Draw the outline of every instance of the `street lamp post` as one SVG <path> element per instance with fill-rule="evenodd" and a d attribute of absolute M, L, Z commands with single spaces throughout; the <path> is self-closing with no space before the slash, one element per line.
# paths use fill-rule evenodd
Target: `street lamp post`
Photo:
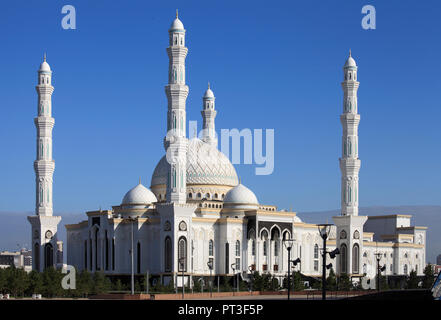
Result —
<path fill-rule="evenodd" d="M 250 272 L 251 280 L 251 285 L 250 290 L 252 293 L 253 289 L 254 276 L 253 272 L 254 270 L 253 265 L 250 265 L 248 268 Z"/>
<path fill-rule="evenodd" d="M 326 255 L 329 254 L 331 259 L 335 258 L 336 255 L 340 253 L 339 249 L 337 248 L 334 250 L 330 252 L 327 251 L 326 243 L 330 232 L 331 226 L 331 224 L 319 224 L 318 227 L 319 233 L 322 239 L 323 239 L 322 264 L 322 300 L 326 300 L 326 269 L 330 269 L 332 266 L 332 262 L 328 265 L 326 265 Z"/>
<path fill-rule="evenodd" d="M 231 263 L 231 267 L 233 270 L 233 296 L 234 294 L 234 286 L 237 284 L 235 283 L 236 281 L 235 277 L 236 263 L 233 263 L 232 265 Z"/>
<path fill-rule="evenodd" d="M 295 241 L 291 238 L 287 239 L 284 239 L 283 242 L 288 252 L 288 282 L 287 286 L 288 290 L 287 295 L 287 299 L 290 300 L 290 277 L 291 271 L 290 273 L 291 265 L 291 250 L 294 242 Z"/>
<path fill-rule="evenodd" d="M 134 295 L 134 247 L 133 249 L 134 243 L 134 222 L 137 220 L 134 218 L 129 216 L 128 221 L 132 222 L 131 223 L 131 250 L 129 250 L 131 255 L 131 295 Z"/>
<path fill-rule="evenodd" d="M 212 298 L 212 274 L 213 264 L 213 260 L 209 260 L 207 264 L 208 267 L 210 271 L 210 298 Z"/>
<path fill-rule="evenodd" d="M 386 266 L 385 265 L 381 267 L 380 266 L 380 262 L 382 254 L 377 252 L 378 253 L 375 253 L 376 258 L 377 262 L 377 291 L 380 292 L 380 280 L 381 272 L 385 270 Z"/>
<path fill-rule="evenodd" d="M 184 265 L 185 261 L 185 257 L 181 257 L 180 259 L 179 257 L 179 262 L 181 266 L 182 274 L 182 299 L 184 299 L 185 286 L 184 285 L 184 277 L 185 267 L 184 269 L 185 263 Z"/>

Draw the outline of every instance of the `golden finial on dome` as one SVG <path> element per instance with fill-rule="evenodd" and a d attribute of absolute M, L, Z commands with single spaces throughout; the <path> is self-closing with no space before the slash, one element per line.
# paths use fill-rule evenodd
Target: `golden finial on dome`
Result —
<path fill-rule="evenodd" d="M 176 17 L 178 20 L 178 9 L 176 9 Z"/>
<path fill-rule="evenodd" d="M 141 177 L 139 177 L 139 184 L 141 184 Z"/>
<path fill-rule="evenodd" d="M 44 62 L 46 62 L 46 51 L 44 54 Z"/>

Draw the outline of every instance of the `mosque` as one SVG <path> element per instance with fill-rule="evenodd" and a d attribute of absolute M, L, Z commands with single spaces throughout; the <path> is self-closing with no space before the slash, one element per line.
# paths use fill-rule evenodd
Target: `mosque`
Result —
<path fill-rule="evenodd" d="M 76 224 L 65 225 L 67 232 L 67 264 L 75 266 L 78 270 L 101 271 L 108 275 L 127 276 L 133 271 L 136 275 L 148 273 L 165 285 L 172 279 L 178 286 L 183 283 L 193 285 L 194 279 L 212 274 L 216 276 L 233 276 L 238 274 L 247 281 L 251 272 L 270 273 L 281 280 L 289 271 L 287 240 L 293 240 L 290 258 L 299 262 L 290 268 L 306 276 L 319 278 L 322 273 L 322 239 L 317 225 L 304 222 L 293 212 L 278 209 L 275 205 L 262 204 L 254 193 L 239 180 L 236 170 L 227 157 L 219 151 L 215 128 L 215 95 L 209 86 L 202 98 L 203 131 L 201 138 L 186 138 L 186 100 L 189 90 L 185 80 L 186 76 L 185 61 L 188 51 L 185 45 L 186 30 L 177 15 L 169 30 L 169 46 L 167 50 L 169 59 L 168 84 L 164 87 L 168 102 L 167 131 L 163 144 L 166 151 L 153 172 L 149 189 L 140 183 L 124 194 L 120 204 L 113 206 L 111 210 L 86 211 L 87 219 Z M 426 263 L 426 227 L 411 226 L 411 215 L 358 216 L 358 176 L 361 162 L 358 156 L 358 128 L 359 120 L 357 94 L 359 83 L 357 79 L 357 65 L 350 53 L 343 69 L 343 106 L 340 118 L 343 129 L 340 164 L 341 174 L 341 216 L 332 217 L 335 223 L 328 228 L 327 250 L 339 249 L 339 254 L 333 259 L 327 257 L 337 274 L 345 273 L 355 282 L 375 278 L 377 270 L 377 257 L 384 268 L 383 275 L 400 277 L 409 274 L 413 269 L 421 276 Z M 36 175 L 36 214 L 28 218 L 32 225 L 33 269 L 41 270 L 60 261 L 63 243 L 57 240 L 57 226 L 62 219 L 52 215 L 52 177 L 55 166 L 52 156 L 52 131 L 53 125 L 51 96 L 54 89 L 51 83 L 52 71 L 45 58 L 38 73 L 38 115 L 35 119 L 37 130 L 37 159 L 34 164 Z"/>

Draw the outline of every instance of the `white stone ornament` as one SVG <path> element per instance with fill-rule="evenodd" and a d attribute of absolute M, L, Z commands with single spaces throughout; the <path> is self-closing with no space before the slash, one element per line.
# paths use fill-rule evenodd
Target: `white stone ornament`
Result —
<path fill-rule="evenodd" d="M 182 220 L 179 224 L 179 230 L 181 231 L 185 231 L 187 230 L 187 226 L 185 222 L 183 221 Z"/>
<path fill-rule="evenodd" d="M 53 235 L 53 233 L 49 230 L 47 230 L 45 234 L 46 239 L 52 239 Z"/>

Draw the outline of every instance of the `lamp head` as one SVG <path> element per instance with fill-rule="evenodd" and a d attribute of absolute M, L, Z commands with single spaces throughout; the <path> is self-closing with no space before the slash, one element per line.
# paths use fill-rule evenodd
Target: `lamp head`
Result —
<path fill-rule="evenodd" d="M 340 254 L 340 252 L 339 248 L 337 248 L 335 249 L 329 253 L 331 259 L 334 259 L 337 254 Z"/>
<path fill-rule="evenodd" d="M 302 261 L 300 260 L 302 259 L 298 258 L 297 259 L 292 261 L 293 265 L 296 266 L 296 265 Z"/>
<path fill-rule="evenodd" d="M 294 239 L 290 238 L 288 239 L 284 239 L 283 242 L 287 250 L 291 250 L 291 247 L 292 249 L 294 243 Z"/>
<path fill-rule="evenodd" d="M 330 264 L 326 265 L 326 269 L 328 269 L 328 270 L 332 268 L 333 264 L 332 266 L 332 263 L 328 263 Z"/>

